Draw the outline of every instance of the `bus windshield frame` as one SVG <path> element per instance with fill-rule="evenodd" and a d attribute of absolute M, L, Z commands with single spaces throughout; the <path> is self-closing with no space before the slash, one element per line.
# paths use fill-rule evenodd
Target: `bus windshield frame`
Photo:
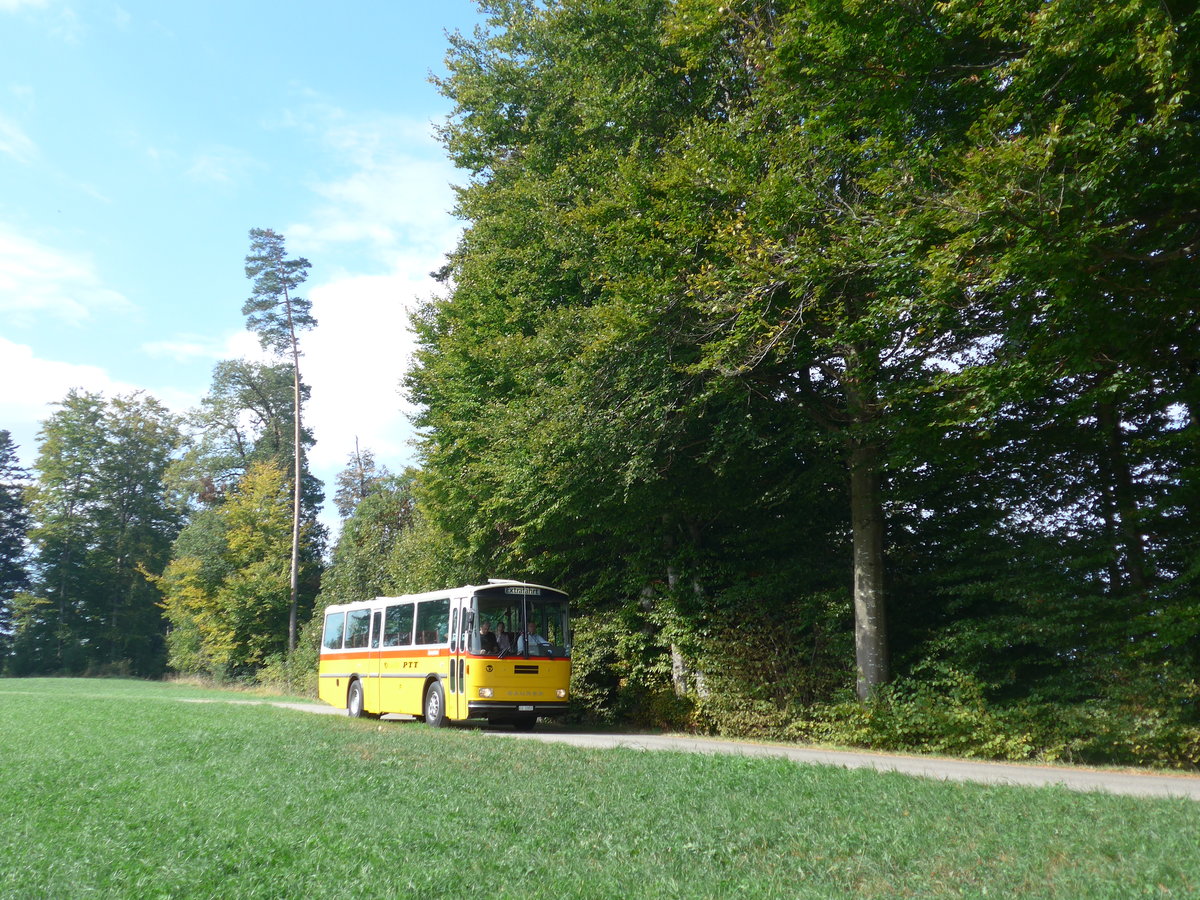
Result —
<path fill-rule="evenodd" d="M 567 595 L 551 588 L 526 585 L 508 585 L 498 584 L 475 590 L 471 598 L 470 627 L 471 637 L 468 649 L 472 654 L 502 658 L 516 656 L 549 659 L 569 659 L 571 655 L 571 639 L 569 605 Z M 491 641 L 483 636 L 490 633 Z M 529 632 L 530 624 L 535 631 Z"/>

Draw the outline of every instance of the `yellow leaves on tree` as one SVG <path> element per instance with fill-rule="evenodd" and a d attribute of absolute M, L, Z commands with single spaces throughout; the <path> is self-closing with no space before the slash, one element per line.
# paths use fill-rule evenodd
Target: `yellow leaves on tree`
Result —
<path fill-rule="evenodd" d="M 172 667 L 185 672 L 211 671 L 230 674 L 262 663 L 266 656 L 286 647 L 290 591 L 289 576 L 291 533 L 290 482 L 274 463 L 259 463 L 248 469 L 224 505 L 216 509 L 222 538 L 217 560 L 191 556 L 174 559 L 158 583 L 164 595 L 162 605 L 173 628 L 168 638 Z"/>

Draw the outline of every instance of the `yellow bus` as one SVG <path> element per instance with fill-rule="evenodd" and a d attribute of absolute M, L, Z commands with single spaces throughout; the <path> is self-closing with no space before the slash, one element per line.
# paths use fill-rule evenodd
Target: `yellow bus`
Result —
<path fill-rule="evenodd" d="M 524 582 L 494 579 L 479 585 L 330 606 L 326 609 L 319 667 L 319 697 L 355 717 L 408 714 L 437 727 L 449 722 L 477 718 L 530 730 L 539 717 L 559 715 L 568 709 L 571 638 L 567 595 L 553 588 Z"/>

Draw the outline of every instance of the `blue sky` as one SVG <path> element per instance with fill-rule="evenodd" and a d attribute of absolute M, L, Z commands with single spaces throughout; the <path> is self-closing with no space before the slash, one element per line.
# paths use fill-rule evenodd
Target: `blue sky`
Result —
<path fill-rule="evenodd" d="M 398 385 L 411 348 L 406 311 L 437 291 L 428 276 L 454 244 L 460 224 L 451 217 L 452 183 L 462 183 L 432 133 L 450 108 L 427 77 L 443 70 L 447 29 L 469 31 L 479 18 L 470 0 L 366 0 L 337 4 L 315 0 L 120 0 L 0 0 L 0 427 L 11 431 L 26 465 L 34 461 L 38 425 L 72 386 L 114 394 L 144 389 L 181 414 L 205 393 L 217 360 L 259 354 L 239 312 L 250 288 L 243 271 L 250 227 L 272 228 L 286 235 L 289 255 L 307 257 L 312 265 L 306 289 L 319 327 L 303 337 L 305 379 L 314 389 L 307 416 L 318 440 L 310 465 L 329 486 L 358 441 L 394 470 L 411 461 L 410 431 Z"/>

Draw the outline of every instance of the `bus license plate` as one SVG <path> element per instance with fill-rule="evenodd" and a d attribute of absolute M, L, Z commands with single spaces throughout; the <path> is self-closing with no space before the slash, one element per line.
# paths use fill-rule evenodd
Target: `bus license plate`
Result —
<path fill-rule="evenodd" d="M 519 705 L 517 710 L 526 712 L 533 711 L 534 707 L 531 705 Z"/>

